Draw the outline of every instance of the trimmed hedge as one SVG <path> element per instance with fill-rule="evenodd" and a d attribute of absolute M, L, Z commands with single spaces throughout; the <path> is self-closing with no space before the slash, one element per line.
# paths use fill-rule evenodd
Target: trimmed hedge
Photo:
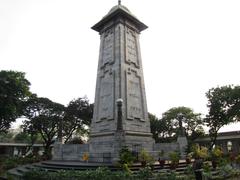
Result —
<path fill-rule="evenodd" d="M 190 167 L 183 175 L 175 171 L 171 171 L 163 170 L 157 172 L 153 172 L 150 167 L 146 167 L 141 169 L 135 173 L 129 173 L 125 171 L 120 171 L 112 172 L 107 168 L 99 168 L 95 170 L 78 171 L 76 170 L 62 170 L 57 172 L 53 172 L 47 171 L 41 169 L 37 169 L 28 172 L 24 174 L 23 179 L 26 180 L 83 180 L 150 180 L 148 179 L 155 180 L 195 180 L 195 177 Z M 208 172 L 210 173 L 203 172 L 203 177 L 214 180 L 219 179 L 225 179 L 229 178 L 232 179 L 240 177 L 240 171 L 236 169 L 232 169 L 228 164 L 227 166 L 217 169 L 217 171 Z"/>
<path fill-rule="evenodd" d="M 179 175 L 179 174 L 175 172 L 171 172 L 161 171 L 157 173 L 153 173 L 151 169 L 149 167 L 145 167 L 136 173 L 128 173 L 124 171 L 111 172 L 108 168 L 98 168 L 97 170 L 75 171 L 74 170 L 70 171 L 66 171 L 62 170 L 57 172 L 54 172 L 44 171 L 40 169 L 36 169 L 32 171 L 25 173 L 23 177 L 24 180 L 33 180 L 31 179 L 38 180 L 146 180 L 150 179 L 169 180 L 191 180 L 195 179 L 193 175 L 192 176 L 186 175 Z"/>

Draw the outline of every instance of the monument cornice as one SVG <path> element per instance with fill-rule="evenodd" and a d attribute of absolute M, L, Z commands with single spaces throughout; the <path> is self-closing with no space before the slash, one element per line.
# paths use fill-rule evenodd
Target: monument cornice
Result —
<path fill-rule="evenodd" d="M 124 135 L 131 135 L 138 136 L 142 136 L 146 137 L 147 136 L 152 137 L 152 133 L 147 133 L 135 131 L 126 131 L 125 130 Z M 100 133 L 93 133 L 89 136 L 92 137 L 107 136 L 111 136 L 115 134 L 115 132 L 104 132 Z"/>
<path fill-rule="evenodd" d="M 139 32 L 140 32 L 145 29 L 148 28 L 145 24 L 140 21 L 135 17 L 131 14 L 127 12 L 121 8 L 117 8 L 116 10 L 109 14 L 108 14 L 101 20 L 92 27 L 92 29 L 98 32 L 101 32 L 104 28 L 104 26 L 114 19 L 119 19 L 117 18 L 121 17 L 128 20 L 135 25 Z"/>

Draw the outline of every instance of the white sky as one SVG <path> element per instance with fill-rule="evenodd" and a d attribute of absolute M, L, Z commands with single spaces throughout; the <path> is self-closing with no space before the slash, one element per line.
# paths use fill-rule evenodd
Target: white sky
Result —
<path fill-rule="evenodd" d="M 140 39 L 142 54 L 146 92 L 149 112 L 155 114 L 160 117 L 162 113 L 173 107 L 182 106 L 193 108 L 195 112 L 207 114 L 207 101 L 205 94 L 210 88 L 230 84 L 239 85 L 240 69 L 240 0 L 234 0 L 140 0 L 122 0 L 122 4 L 128 7 L 133 14 L 150 27 L 141 33 Z M 89 28 L 96 23 L 116 4 L 118 0 L 20 0 L 0 0 L 0 70 L 13 70 L 26 72 L 26 77 L 31 83 L 31 91 L 42 97 L 46 97 L 54 101 L 67 105 L 70 100 L 86 95 L 92 103 L 94 100 L 95 86 L 99 48 L 99 34 Z M 240 129 L 240 125 L 234 125 L 222 130 L 229 130 Z"/>

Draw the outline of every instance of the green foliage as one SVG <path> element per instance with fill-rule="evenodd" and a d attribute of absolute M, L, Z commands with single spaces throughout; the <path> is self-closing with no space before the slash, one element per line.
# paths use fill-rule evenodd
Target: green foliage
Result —
<path fill-rule="evenodd" d="M 22 104 L 26 99 L 31 94 L 29 89 L 30 83 L 25 77 L 25 73 L 14 71 L 0 71 L 0 132 L 6 132 L 10 127 L 12 122 L 14 122 L 16 118 L 20 117 L 22 112 Z"/>
<path fill-rule="evenodd" d="M 24 131 L 28 133 L 33 136 L 37 134 L 38 133 L 40 134 L 44 142 L 45 146 L 45 154 L 46 156 L 50 156 L 51 152 L 51 148 L 50 147 L 54 142 L 54 138 L 57 136 L 59 123 L 62 121 L 64 112 L 64 106 L 60 104 L 53 102 L 50 100 L 46 98 L 39 98 L 35 96 L 31 96 L 31 97 L 25 104 L 24 116 L 29 119 L 25 120 L 23 125 Z"/>
<path fill-rule="evenodd" d="M 14 140 L 14 134 L 10 132 L 0 132 L 0 142 L 13 142 Z"/>
<path fill-rule="evenodd" d="M 68 144 L 84 144 L 84 142 L 81 137 L 75 137 L 69 140 L 67 140 L 69 141 L 65 143 Z"/>
<path fill-rule="evenodd" d="M 150 113 L 149 112 L 149 117 L 150 121 L 151 131 L 156 142 L 170 142 L 175 141 L 180 131 L 179 127 L 180 117 L 179 115 L 181 114 L 181 120 L 183 124 L 184 128 L 184 134 L 186 134 L 189 143 L 191 143 L 197 138 L 204 135 L 203 125 L 204 125 L 203 119 L 201 118 L 201 114 L 197 113 L 194 113 L 192 109 L 185 107 L 175 107 L 170 109 L 164 113 L 163 114 L 161 119 L 159 119 L 154 115 Z"/>
<path fill-rule="evenodd" d="M 222 157 L 223 156 L 223 152 L 219 146 L 215 146 L 212 150 L 211 153 L 211 158 L 214 159 L 218 159 Z"/>
<path fill-rule="evenodd" d="M 175 151 L 174 152 L 170 152 L 169 154 L 169 158 L 171 161 L 171 163 L 175 163 L 173 164 L 178 163 L 179 163 L 180 157 L 180 153 Z"/>
<path fill-rule="evenodd" d="M 198 158 L 207 159 L 209 155 L 208 154 L 208 149 L 207 148 L 203 146 L 198 146 L 200 145 L 196 144 L 192 146 L 193 157 L 196 158 Z"/>
<path fill-rule="evenodd" d="M 236 179 L 234 178 L 239 179 L 240 171 L 239 169 L 234 169 L 231 165 L 227 164 L 223 166 L 221 166 L 214 171 L 211 171 L 211 167 L 208 162 L 208 166 L 204 165 L 203 170 L 203 175 L 204 179 L 233 179 L 231 178 Z"/>
<path fill-rule="evenodd" d="M 153 173 L 152 169 L 148 166 L 146 167 L 145 167 L 139 170 L 138 175 L 137 173 L 137 177 L 139 177 L 139 179 L 147 180 L 152 177 L 153 177 Z"/>
<path fill-rule="evenodd" d="M 121 179 L 128 180 L 132 180 L 137 179 L 123 172 L 111 172 L 108 168 L 104 168 L 100 167 L 95 170 L 77 171 L 68 171 L 50 172 L 41 171 L 40 169 L 36 169 L 36 170 L 25 173 L 23 179 L 28 180 L 33 180 L 31 179 L 38 180 L 49 180 L 47 179 L 56 180 L 69 180 L 67 179 L 81 180 L 123 180 Z"/>
<path fill-rule="evenodd" d="M 201 114 L 197 113 L 194 113 L 193 110 L 187 107 L 175 107 L 170 109 L 164 113 L 162 119 L 165 119 L 168 123 L 167 124 L 171 126 L 172 132 L 173 133 L 178 134 L 179 130 L 180 115 L 181 113 L 181 117 L 183 124 L 183 125 L 185 128 L 185 134 L 189 137 L 199 128 L 202 127 L 203 123 L 203 121 L 201 117 Z"/>
<path fill-rule="evenodd" d="M 21 165 L 37 162 L 41 161 L 41 157 L 39 156 L 27 155 L 29 156 L 23 157 L 1 157 L 0 160 L 0 174 L 3 173 L 8 170 L 16 167 L 20 165 Z"/>
<path fill-rule="evenodd" d="M 147 165 L 152 165 L 154 163 L 154 159 L 153 156 L 151 156 L 148 152 L 143 149 L 142 149 L 139 154 L 139 161 L 146 164 Z"/>
<path fill-rule="evenodd" d="M 169 128 L 167 124 L 167 121 L 160 119 L 159 119 L 154 115 L 150 113 L 148 113 L 148 115 L 150 122 L 150 126 L 151 132 L 153 135 L 153 137 L 156 142 L 161 142 L 163 141 L 161 140 L 166 141 L 166 139 L 169 135 L 168 136 L 169 130 Z"/>
<path fill-rule="evenodd" d="M 21 132 L 17 134 L 16 134 L 14 138 L 14 142 L 21 143 L 31 143 L 31 140 L 30 135 L 25 132 Z"/>
<path fill-rule="evenodd" d="M 161 150 L 158 154 L 159 157 L 164 157 L 165 152 L 163 151 L 165 150 Z"/>
<path fill-rule="evenodd" d="M 83 136 L 84 135 L 88 135 L 88 128 L 86 127 L 90 126 L 91 121 L 93 114 L 93 104 L 89 104 L 89 102 L 87 98 L 85 96 L 84 98 L 80 98 L 72 100 L 65 109 L 65 111 L 63 121 L 64 126 L 63 127 L 63 134 L 65 141 L 65 143 L 68 142 L 74 133 L 77 133 Z"/>
<path fill-rule="evenodd" d="M 170 152 L 169 154 L 169 158 L 171 162 L 170 167 L 172 169 L 176 169 L 179 163 L 180 157 L 180 153 L 175 151 L 174 152 Z"/>
<path fill-rule="evenodd" d="M 56 180 L 67 180 L 71 179 L 78 180 L 93 180 L 91 179 L 98 180 L 146 180 L 150 179 L 163 180 L 194 180 L 195 178 L 192 170 L 189 166 L 189 171 L 184 174 L 174 171 L 162 170 L 157 172 L 153 172 L 149 167 L 146 167 L 133 174 L 125 173 L 127 172 L 116 171 L 112 172 L 107 168 L 102 167 L 95 170 L 88 170 L 84 171 L 70 170 L 69 171 L 65 170 L 57 171 L 59 172 L 44 171 L 40 169 L 36 169 L 28 172 L 24 174 L 23 179 L 28 180 L 49 180 L 47 179 Z M 235 169 L 233 169 L 229 166 L 225 166 L 218 170 L 213 173 L 210 171 L 206 172 L 204 169 L 203 174 L 204 178 L 219 179 L 223 179 L 233 177 L 239 177 L 240 171 Z"/>
<path fill-rule="evenodd" d="M 203 161 L 203 171 L 206 172 L 211 172 L 211 165 L 209 161 L 205 161 L 204 163 Z"/>
<path fill-rule="evenodd" d="M 208 99 L 208 103 L 207 105 L 209 109 L 208 115 L 206 117 L 205 121 L 207 125 L 210 129 L 209 130 L 209 135 L 211 139 L 211 149 L 215 143 L 219 129 L 225 125 L 227 125 L 233 122 L 238 122 L 240 119 L 240 86 L 223 86 L 221 87 L 213 88 L 209 90 L 206 94 L 206 96 Z"/>
<path fill-rule="evenodd" d="M 176 172 L 172 171 L 167 171 L 164 170 L 160 171 L 160 172 L 156 174 L 156 180 L 178 180 L 183 178 L 178 178 L 178 174 Z M 186 175 L 185 178 L 187 177 Z"/>
<path fill-rule="evenodd" d="M 235 159 L 236 163 L 239 164 L 240 164 L 240 155 L 239 153 Z"/>
<path fill-rule="evenodd" d="M 136 159 L 136 157 L 134 157 L 132 153 L 128 148 L 129 147 L 125 146 L 120 150 L 119 157 L 120 161 L 119 159 L 120 168 L 121 166 L 123 170 L 129 173 L 131 173 L 131 169 L 130 171 L 129 166 L 131 166 Z"/>
<path fill-rule="evenodd" d="M 185 170 L 185 174 L 190 176 L 193 175 L 194 175 L 194 173 L 192 165 L 187 165 L 186 169 Z"/>

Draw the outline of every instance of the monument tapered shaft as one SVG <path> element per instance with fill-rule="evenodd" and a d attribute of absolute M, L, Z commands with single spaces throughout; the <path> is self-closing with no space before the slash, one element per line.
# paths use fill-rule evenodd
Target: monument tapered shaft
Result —
<path fill-rule="evenodd" d="M 96 89 L 95 95 L 94 112 L 93 118 L 90 131 L 90 153 L 94 154 L 95 153 L 109 153 L 112 159 L 116 158 L 121 146 L 126 145 L 130 148 L 143 148 L 151 151 L 153 142 L 150 131 L 150 122 L 149 124 L 144 84 L 142 64 L 139 41 L 139 35 L 141 31 L 147 28 L 147 26 L 137 19 L 126 7 L 121 5 L 121 0 L 118 5 L 113 7 L 107 15 L 95 25 L 91 28 L 99 32 L 100 36 L 100 50 L 98 66 Z M 121 99 L 121 102 L 117 101 L 117 99 Z"/>

